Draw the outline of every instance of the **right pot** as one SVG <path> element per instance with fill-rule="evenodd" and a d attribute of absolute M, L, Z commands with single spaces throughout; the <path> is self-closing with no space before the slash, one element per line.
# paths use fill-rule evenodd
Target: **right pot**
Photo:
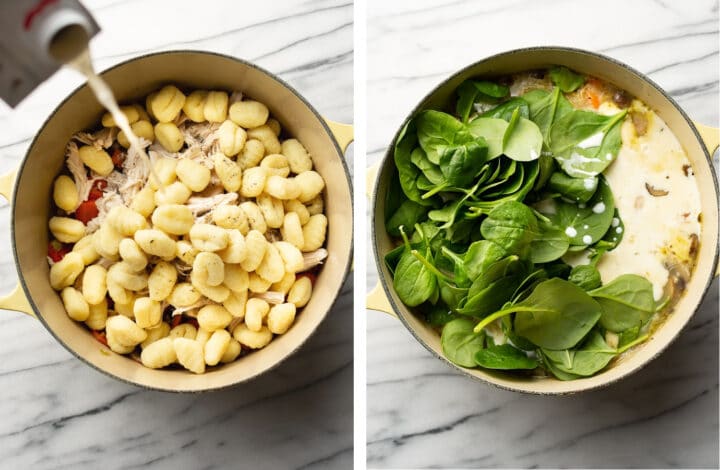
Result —
<path fill-rule="evenodd" d="M 695 312 L 713 280 L 718 261 L 719 197 L 718 181 L 713 169 L 711 154 L 718 146 L 720 130 L 694 123 L 670 96 L 647 77 L 628 66 L 611 58 L 583 50 L 559 47 L 536 47 L 510 51 L 489 57 L 462 69 L 437 86 L 413 109 L 397 131 L 378 169 L 372 192 L 372 226 L 374 254 L 382 289 L 378 286 L 368 298 L 368 308 L 394 313 L 418 341 L 437 357 L 466 375 L 508 390 L 539 394 L 567 394 L 590 390 L 608 385 L 640 369 L 659 354 L 678 336 Z M 400 301 L 393 288 L 392 277 L 383 260 L 383 255 L 395 246 L 386 231 L 384 203 L 389 184 L 396 170 L 393 159 L 394 146 L 400 132 L 412 116 L 425 109 L 444 109 L 451 102 L 454 91 L 463 81 L 470 78 L 490 77 L 552 66 L 561 65 L 611 83 L 637 97 L 657 113 L 667 124 L 682 145 L 693 167 L 700 192 L 703 220 L 697 263 L 685 293 L 676 305 L 674 310 L 645 343 L 635 348 L 597 375 L 572 381 L 562 381 L 552 378 L 526 378 L 505 373 L 482 369 L 468 369 L 455 365 L 443 356 L 439 332 L 413 313 Z"/>

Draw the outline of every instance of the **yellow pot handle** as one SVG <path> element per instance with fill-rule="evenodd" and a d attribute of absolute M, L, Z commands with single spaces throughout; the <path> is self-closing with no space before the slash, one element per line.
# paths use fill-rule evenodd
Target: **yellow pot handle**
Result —
<path fill-rule="evenodd" d="M 340 123 L 327 119 L 325 121 L 339 145 L 342 151 L 345 152 L 350 143 L 354 140 L 354 130 L 353 125 Z"/>
<path fill-rule="evenodd" d="M 380 311 L 396 318 L 397 318 L 397 314 L 394 311 L 379 281 L 366 298 L 366 308 L 372 310 Z"/>
<path fill-rule="evenodd" d="M 0 309 L 10 310 L 24 313 L 29 315 L 35 317 L 33 310 L 27 299 L 23 290 L 19 282 L 12 291 L 7 295 L 0 297 Z M 0 193 L 6 200 L 10 201 L 17 172 L 17 168 L 7 174 L 0 176 Z"/>
<path fill-rule="evenodd" d="M 720 145 L 720 129 L 709 126 L 704 125 L 696 122 L 693 122 L 699 134 L 709 153 L 712 155 L 715 151 Z"/>

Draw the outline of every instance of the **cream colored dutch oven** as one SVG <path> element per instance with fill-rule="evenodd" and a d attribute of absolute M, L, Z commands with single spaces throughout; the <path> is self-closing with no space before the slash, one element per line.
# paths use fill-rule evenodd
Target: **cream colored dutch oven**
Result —
<path fill-rule="evenodd" d="M 466 67 L 437 86 L 413 109 L 396 134 L 382 162 L 368 173 L 368 189 L 372 196 L 372 225 L 373 245 L 380 282 L 368 296 L 367 307 L 396 315 L 419 342 L 438 358 L 467 375 L 505 389 L 535 394 L 567 394 L 598 388 L 614 382 L 638 370 L 662 352 L 677 336 L 693 315 L 712 282 L 718 259 L 718 183 L 712 167 L 711 153 L 718 147 L 720 130 L 693 123 L 675 101 L 657 85 L 639 72 L 611 58 L 583 50 L 557 47 L 539 47 L 509 51 L 493 56 Z M 453 364 L 443 356 L 438 332 L 418 318 L 399 299 L 392 288 L 392 278 L 383 261 L 383 256 L 394 246 L 385 229 L 384 201 L 390 180 L 394 172 L 393 153 L 395 140 L 407 121 L 418 112 L 425 109 L 444 109 L 451 99 L 455 89 L 466 79 L 474 77 L 488 77 L 547 67 L 551 65 L 562 65 L 609 82 L 627 91 L 649 105 L 670 127 L 686 151 L 694 169 L 702 200 L 703 225 L 697 264 L 686 292 L 669 317 L 647 342 L 627 353 L 603 372 L 591 377 L 570 381 L 560 381 L 553 378 L 524 378 L 506 373 L 480 369 L 466 369 Z"/>
<path fill-rule="evenodd" d="M 51 287 L 48 279 L 49 269 L 46 259 L 48 240 L 47 222 L 49 217 L 52 183 L 64 163 L 65 145 L 74 133 L 95 126 L 104 111 L 87 86 L 80 87 L 61 103 L 40 129 L 18 169 L 0 178 L 0 193 L 12 203 L 11 240 L 20 283 L 12 293 L 0 300 L 0 308 L 20 311 L 37 318 L 60 343 L 73 354 L 95 368 L 119 380 L 149 388 L 166 391 L 195 392 L 224 388 L 253 378 L 277 365 L 302 345 L 330 311 L 350 268 L 352 245 L 352 195 L 350 179 L 343 153 L 353 138 L 352 127 L 323 119 L 303 97 L 280 79 L 254 65 L 232 57 L 198 51 L 173 51 L 142 56 L 115 66 L 102 74 L 120 102 L 138 99 L 168 83 L 190 88 L 237 90 L 266 104 L 288 133 L 299 139 L 312 155 L 315 167 L 326 181 L 325 208 L 328 219 L 327 248 L 329 255 L 317 279 L 311 300 L 298 316 L 292 328 L 263 349 L 202 375 L 195 375 L 183 370 L 151 370 L 126 357 L 113 353 L 96 341 L 86 328 L 68 317 L 59 296 Z"/>

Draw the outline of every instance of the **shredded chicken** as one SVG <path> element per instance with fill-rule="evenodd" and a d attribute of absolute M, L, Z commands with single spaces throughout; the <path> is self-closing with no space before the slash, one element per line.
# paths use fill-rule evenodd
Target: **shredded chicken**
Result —
<path fill-rule="evenodd" d="M 236 91 L 232 92 L 229 98 L 229 106 L 230 106 L 235 103 L 241 101 L 243 97 L 243 93 L 240 91 Z"/>
<path fill-rule="evenodd" d="M 303 253 L 303 267 L 300 272 L 303 272 L 311 269 L 323 263 L 323 261 L 327 258 L 328 254 L 327 249 L 321 248 L 312 252 Z"/>
<path fill-rule="evenodd" d="M 241 317 L 233 317 L 233 318 L 228 326 L 228 331 L 232 333 L 238 325 L 240 325 L 245 320 Z"/>
<path fill-rule="evenodd" d="M 98 148 L 109 148 L 115 140 L 119 131 L 116 127 L 111 128 L 104 128 L 94 133 L 80 132 L 77 133 L 71 138 L 86 145 L 92 145 Z"/>
<path fill-rule="evenodd" d="M 223 193 L 214 196 L 206 197 L 193 197 L 189 198 L 186 205 L 187 205 L 195 217 L 202 215 L 211 211 L 218 206 L 230 204 L 238 199 L 238 193 Z"/>
<path fill-rule="evenodd" d="M 203 150 L 199 144 L 193 144 L 189 145 L 187 149 L 179 154 L 178 158 L 192 160 L 203 165 L 209 169 L 213 170 L 214 166 L 212 158 Z"/>
<path fill-rule="evenodd" d="M 136 148 L 132 147 L 128 149 L 127 154 L 123 163 L 123 171 L 124 181 L 118 185 L 118 191 L 127 205 L 129 205 L 133 198 L 144 186 L 148 180 L 150 172 L 150 164 L 141 155 Z M 143 149 L 149 146 L 152 142 L 140 137 L 140 144 Z"/>
<path fill-rule="evenodd" d="M 77 144 L 71 140 L 68 144 L 66 150 L 66 165 L 72 176 L 78 192 L 78 200 L 82 201 L 86 200 L 92 187 L 92 182 L 88 177 L 84 165 L 80 159 Z"/>
<path fill-rule="evenodd" d="M 183 134 L 188 147 L 199 146 L 202 151 L 207 154 L 211 154 L 216 144 L 219 140 L 219 135 L 218 130 L 221 124 L 217 123 L 195 123 L 188 121 L 181 126 L 180 129 Z"/>
<path fill-rule="evenodd" d="M 86 234 L 91 234 L 99 229 L 108 213 L 112 207 L 124 205 L 123 198 L 114 190 L 109 191 L 105 191 L 101 197 L 95 201 L 98 211 L 98 215 L 87 223 L 86 230 Z"/>
<path fill-rule="evenodd" d="M 286 295 L 281 292 L 267 291 L 263 293 L 252 294 L 250 298 L 258 298 L 264 300 L 270 304 L 282 304 Z"/>
<path fill-rule="evenodd" d="M 194 315 L 191 311 L 198 309 L 213 302 L 206 300 L 200 300 L 194 304 L 184 307 L 174 307 L 174 311 L 172 312 L 172 316 L 179 315 L 185 313 L 190 316 L 196 316 L 196 312 Z"/>

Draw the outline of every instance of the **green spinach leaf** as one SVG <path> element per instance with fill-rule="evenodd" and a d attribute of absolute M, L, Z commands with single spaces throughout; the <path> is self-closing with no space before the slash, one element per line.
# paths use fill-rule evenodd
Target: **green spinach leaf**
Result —
<path fill-rule="evenodd" d="M 539 366 L 537 360 L 530 357 L 524 352 L 516 348 L 509 344 L 502 344 L 504 345 L 492 346 L 478 351 L 475 355 L 475 362 L 480 366 L 489 369 L 507 370 L 528 369 L 534 369 Z"/>
<path fill-rule="evenodd" d="M 604 177 L 599 176 L 598 188 L 588 203 L 579 205 L 563 201 L 557 201 L 555 214 L 548 214 L 554 225 L 565 230 L 571 245 L 580 246 L 592 245 L 603 237 L 612 223 L 615 206 L 612 192 Z"/>
<path fill-rule="evenodd" d="M 530 161 L 537 160 L 540 156 L 542 150 L 543 140 L 542 134 L 538 126 L 532 121 L 522 117 L 518 117 L 516 123 L 512 128 L 508 125 L 509 136 L 504 139 L 503 153 L 513 160 L 522 161 Z"/>
<path fill-rule="evenodd" d="M 548 184 L 549 189 L 558 193 L 568 200 L 577 203 L 586 203 L 591 199 L 598 187 L 598 178 L 594 176 L 583 178 L 576 178 L 568 176 L 563 172 L 555 172 L 550 177 Z"/>
<path fill-rule="evenodd" d="M 416 132 L 415 119 L 408 122 L 401 132 L 398 138 L 395 146 L 394 157 L 395 165 L 398 171 L 399 180 L 403 191 L 408 199 L 422 205 L 432 205 L 431 201 L 422 199 L 422 195 L 417 186 L 418 179 L 421 175 L 420 170 L 411 162 L 411 154 L 418 143 Z"/>
<path fill-rule="evenodd" d="M 582 289 L 588 291 L 599 288 L 602 284 L 601 277 L 597 269 L 592 265 L 578 265 L 573 267 L 568 278 L 568 280 Z"/>
<path fill-rule="evenodd" d="M 564 231 L 548 222 L 538 219 L 539 235 L 532 240 L 530 247 L 530 260 L 534 263 L 547 263 L 558 259 L 564 255 L 567 251 L 570 243 L 567 236 Z"/>
<path fill-rule="evenodd" d="M 497 118 L 509 122 L 515 110 L 518 109 L 519 116 L 528 119 L 530 118 L 529 107 L 527 101 L 520 97 L 513 97 L 492 109 L 480 114 L 480 117 L 493 118 Z"/>
<path fill-rule="evenodd" d="M 652 285 L 646 278 L 632 274 L 624 274 L 616 278 L 602 287 L 588 292 L 602 307 L 602 315 L 600 319 L 600 324 L 603 328 L 615 332 L 619 332 L 645 324 L 655 312 L 655 304 Z"/>
<path fill-rule="evenodd" d="M 416 203 L 410 200 L 405 200 L 394 214 L 390 218 L 386 224 L 386 229 L 389 234 L 396 237 L 400 236 L 399 226 L 412 227 L 425 217 L 428 210 L 427 207 Z"/>
<path fill-rule="evenodd" d="M 446 358 L 458 365 L 464 367 L 476 367 L 475 354 L 484 347 L 485 335 L 484 331 L 478 334 L 473 332 L 474 321 L 464 318 L 458 318 L 449 322 L 443 327 L 441 337 L 441 344 L 443 352 Z"/>
<path fill-rule="evenodd" d="M 550 69 L 549 74 L 551 81 L 562 91 L 566 93 L 573 92 L 585 83 L 584 77 L 562 66 L 558 66 Z"/>
<path fill-rule="evenodd" d="M 457 88 L 458 98 L 456 108 L 456 112 L 463 122 L 467 122 L 472 110 L 473 104 L 477 101 L 494 102 L 508 95 L 510 91 L 508 87 L 487 81 L 466 80 Z"/>
<path fill-rule="evenodd" d="M 525 258 L 529 255 L 531 242 L 539 235 L 538 222 L 532 211 L 524 204 L 514 201 L 507 201 L 490 211 L 487 218 L 481 223 L 481 232 L 483 237 L 498 244 L 507 252 Z"/>
<path fill-rule="evenodd" d="M 493 159 L 499 156 L 503 153 L 503 139 L 509 123 L 501 119 L 484 117 L 479 117 L 472 120 L 468 125 L 468 129 L 471 134 L 476 137 L 483 138 L 487 144 L 487 160 Z"/>

